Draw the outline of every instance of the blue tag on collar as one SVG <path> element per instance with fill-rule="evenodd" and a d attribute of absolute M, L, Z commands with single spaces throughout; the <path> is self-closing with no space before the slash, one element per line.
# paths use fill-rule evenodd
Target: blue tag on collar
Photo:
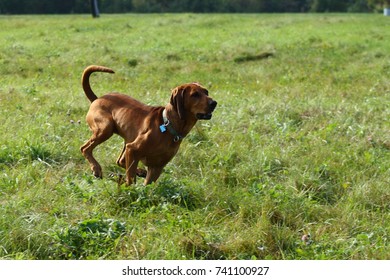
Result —
<path fill-rule="evenodd" d="M 165 125 L 163 124 L 164 125 L 160 125 L 160 127 L 159 127 L 161 132 L 163 133 L 167 130 Z"/>

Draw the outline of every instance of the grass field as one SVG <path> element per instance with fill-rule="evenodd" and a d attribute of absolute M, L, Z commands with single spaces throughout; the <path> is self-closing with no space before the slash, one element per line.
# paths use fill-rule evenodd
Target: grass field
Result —
<path fill-rule="evenodd" d="M 198 15 L 190 14 L 130 15 L 105 15 L 95 20 L 88 15 L 56 16 L 0 16 L 0 259 L 390 259 L 390 56 L 389 52 L 390 20 L 382 15 L 327 14 L 317 15 Z M 78 148 L 91 136 L 84 119 L 89 106 L 80 84 L 81 72 L 89 64 L 103 65 L 115 69 L 116 75 L 96 74 L 91 78 L 92 87 L 99 96 L 112 90 L 126 93 L 148 104 L 163 105 L 169 101 L 171 89 L 182 83 L 197 81 L 207 86 L 218 106 L 211 121 L 201 121 L 184 141 L 178 154 L 168 165 L 157 183 L 146 187 L 139 182 L 134 187 L 118 186 L 118 176 L 124 172 L 114 163 L 122 148 L 122 140 L 116 136 L 97 148 L 95 155 L 102 165 L 105 179 L 94 179 Z M 302 240 L 309 233 L 310 239 Z"/>

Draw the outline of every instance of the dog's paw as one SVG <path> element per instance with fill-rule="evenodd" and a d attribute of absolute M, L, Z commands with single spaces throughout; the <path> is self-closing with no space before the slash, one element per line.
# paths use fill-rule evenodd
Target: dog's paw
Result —
<path fill-rule="evenodd" d="M 147 172 L 147 171 L 143 169 L 137 168 L 136 175 L 139 177 L 146 178 Z"/>
<path fill-rule="evenodd" d="M 103 176 L 101 168 L 92 168 L 92 172 L 95 178 L 102 179 L 103 177 Z"/>

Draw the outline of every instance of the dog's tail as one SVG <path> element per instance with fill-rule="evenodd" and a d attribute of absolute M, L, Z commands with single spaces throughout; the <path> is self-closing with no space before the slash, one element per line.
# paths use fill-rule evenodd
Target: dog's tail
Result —
<path fill-rule="evenodd" d="M 82 86 L 85 93 L 88 99 L 92 102 L 98 98 L 94 92 L 92 90 L 90 85 L 89 80 L 90 75 L 94 72 L 98 72 L 115 73 L 112 69 L 106 67 L 94 65 L 89 65 L 84 71 L 82 77 Z"/>

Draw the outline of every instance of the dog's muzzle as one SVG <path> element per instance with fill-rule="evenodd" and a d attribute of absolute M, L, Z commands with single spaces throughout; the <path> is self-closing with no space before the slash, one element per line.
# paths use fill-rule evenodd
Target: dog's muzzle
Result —
<path fill-rule="evenodd" d="M 197 119 L 202 120 L 210 120 L 212 117 L 212 113 L 215 109 L 217 105 L 217 102 L 213 100 L 211 100 L 209 104 L 209 112 L 204 114 L 200 113 L 199 113 L 196 115 Z"/>

